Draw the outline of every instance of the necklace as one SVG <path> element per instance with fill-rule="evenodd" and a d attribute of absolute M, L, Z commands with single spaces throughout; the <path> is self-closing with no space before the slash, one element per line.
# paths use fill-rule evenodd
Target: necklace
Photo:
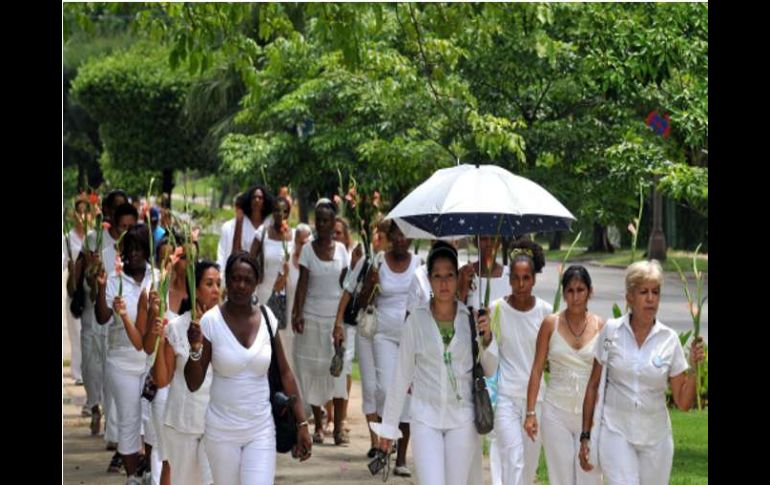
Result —
<path fill-rule="evenodd" d="M 566 311 L 565 310 L 564 317 L 568 327 L 568 329 L 573 336 L 579 341 L 582 336 L 584 333 L 587 327 L 587 313 L 586 311 L 586 315 L 583 320 L 582 329 L 579 333 L 575 333 L 572 329 L 572 326 L 568 320 Z"/>

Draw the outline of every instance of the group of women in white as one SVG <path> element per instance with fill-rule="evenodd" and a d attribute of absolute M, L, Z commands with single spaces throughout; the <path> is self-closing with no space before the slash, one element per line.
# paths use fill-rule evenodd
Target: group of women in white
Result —
<path fill-rule="evenodd" d="M 411 242 L 394 222 L 378 226 L 382 250 L 368 259 L 360 244 L 352 249 L 350 232 L 331 201 L 322 198 L 315 206 L 315 231 L 303 224 L 291 229 L 287 222 L 292 200 L 273 196 L 258 184 L 238 198 L 238 216 L 223 225 L 216 262 L 174 259 L 166 311 L 161 316 L 156 273 L 151 268 L 147 225 L 137 224 L 138 215 L 121 192 L 106 197 L 102 209 L 112 226 L 104 230 L 101 254 L 83 249 L 70 268 L 68 288 L 73 295 L 80 283 L 87 289 L 81 329 L 82 365 L 93 431 L 99 432 L 100 415 L 106 413 L 105 440 L 117 442 L 116 460 L 125 468 L 128 484 L 140 483 L 147 461 L 156 484 L 266 484 L 274 481 L 276 462 L 275 435 L 267 373 L 274 359 L 297 421 L 297 443 L 293 454 L 301 460 L 310 458 L 313 444 L 324 443 L 324 415 L 333 422 L 333 444 L 348 443 L 345 422 L 354 352 L 358 354 L 364 413 L 370 428 L 370 458 L 398 443 L 394 474 L 411 476 L 406 460 L 410 442 L 419 484 L 483 484 L 481 438 L 474 425 L 471 338 L 478 334 L 479 359 L 490 388 L 496 391 L 494 431 L 489 435 L 492 484 L 533 484 L 543 446 L 551 484 L 634 483 L 648 485 L 668 483 L 674 447 L 664 394 L 669 384 L 677 407 L 688 410 L 695 398 L 695 381 L 676 333 L 657 319 L 663 276 L 657 261 L 631 264 L 626 275 L 627 314 L 607 323 L 587 309 L 593 288 L 587 269 L 575 265 L 563 272 L 561 286 L 566 307 L 561 313 L 531 292 L 545 263 L 542 248 L 527 239 L 513 242 L 509 267 L 496 262 L 496 238 L 480 238 L 480 260 L 460 267 L 454 245 L 435 241 L 425 263 L 409 250 Z M 359 333 L 344 311 L 351 299 L 376 306 L 377 326 L 373 337 Z M 124 264 L 122 273 L 106 270 L 115 258 L 114 241 L 125 231 L 118 257 Z M 344 370 L 338 378 L 329 373 L 335 352 L 344 352 Z M 704 358 L 701 342 L 692 342 L 689 361 L 695 364 Z M 195 288 L 186 287 L 185 265 L 195 263 Z M 487 284 L 491 301 L 485 312 L 478 312 Z M 310 433 L 305 405 L 311 406 L 314 431 Z M 196 292 L 196 319 L 192 319 L 191 292 Z M 157 391 L 147 392 L 149 374 Z M 284 306 L 266 305 L 281 296 Z M 547 366 L 551 376 L 546 386 L 543 376 Z"/>

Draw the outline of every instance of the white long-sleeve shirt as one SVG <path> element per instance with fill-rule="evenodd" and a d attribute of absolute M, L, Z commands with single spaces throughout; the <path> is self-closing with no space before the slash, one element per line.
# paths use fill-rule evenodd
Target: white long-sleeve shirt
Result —
<path fill-rule="evenodd" d="M 454 322 L 455 334 L 447 349 L 452 354 L 451 365 L 457 381 L 457 394 L 462 398 L 458 401 L 443 359 L 444 345 L 439 330 L 428 305 L 418 306 L 408 317 L 404 326 L 399 346 L 399 354 L 395 372 L 387 391 L 382 424 L 373 423 L 372 428 L 381 437 L 395 439 L 401 436 L 398 426 L 407 391 L 412 386 L 410 413 L 411 419 L 436 429 L 450 429 L 459 427 L 474 420 L 474 411 L 471 390 L 473 365 L 468 307 L 458 301 L 458 308 Z M 498 362 L 498 350 L 494 337 L 486 350 L 479 344 L 479 356 L 485 375 L 490 376 L 496 371 Z"/>
<path fill-rule="evenodd" d="M 236 219 L 234 218 L 223 223 L 221 230 L 217 253 L 217 262 L 224 276 L 226 263 L 232 251 L 233 241 L 236 223 Z M 257 229 L 264 227 L 260 224 L 259 228 L 255 228 L 248 217 L 244 217 L 241 236 L 241 246 L 242 250 L 249 251 L 252 243 L 255 237 L 261 237 L 263 233 Z"/>

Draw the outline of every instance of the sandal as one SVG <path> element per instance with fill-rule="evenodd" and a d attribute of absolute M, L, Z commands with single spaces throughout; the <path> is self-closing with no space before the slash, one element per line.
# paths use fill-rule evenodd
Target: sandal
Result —
<path fill-rule="evenodd" d="M 340 432 L 335 432 L 334 435 L 334 442 L 336 446 L 337 446 L 350 443 L 350 439 L 344 433 Z"/>
<path fill-rule="evenodd" d="M 324 436 L 323 432 L 319 430 L 314 433 L 312 438 L 314 444 L 323 444 Z"/>
<path fill-rule="evenodd" d="M 101 425 L 101 412 L 98 404 L 92 409 L 90 428 L 91 435 L 94 436 L 99 434 Z"/>
<path fill-rule="evenodd" d="M 107 473 L 120 473 L 121 469 L 123 465 L 123 461 L 121 455 L 116 452 L 113 456 L 108 466 Z"/>

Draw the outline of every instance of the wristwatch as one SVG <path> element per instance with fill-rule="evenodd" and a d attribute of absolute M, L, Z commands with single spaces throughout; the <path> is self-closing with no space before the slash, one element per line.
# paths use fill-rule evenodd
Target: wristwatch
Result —
<path fill-rule="evenodd" d="M 579 440 L 581 442 L 584 440 L 589 440 L 590 442 L 590 431 L 585 431 L 581 432 Z"/>

